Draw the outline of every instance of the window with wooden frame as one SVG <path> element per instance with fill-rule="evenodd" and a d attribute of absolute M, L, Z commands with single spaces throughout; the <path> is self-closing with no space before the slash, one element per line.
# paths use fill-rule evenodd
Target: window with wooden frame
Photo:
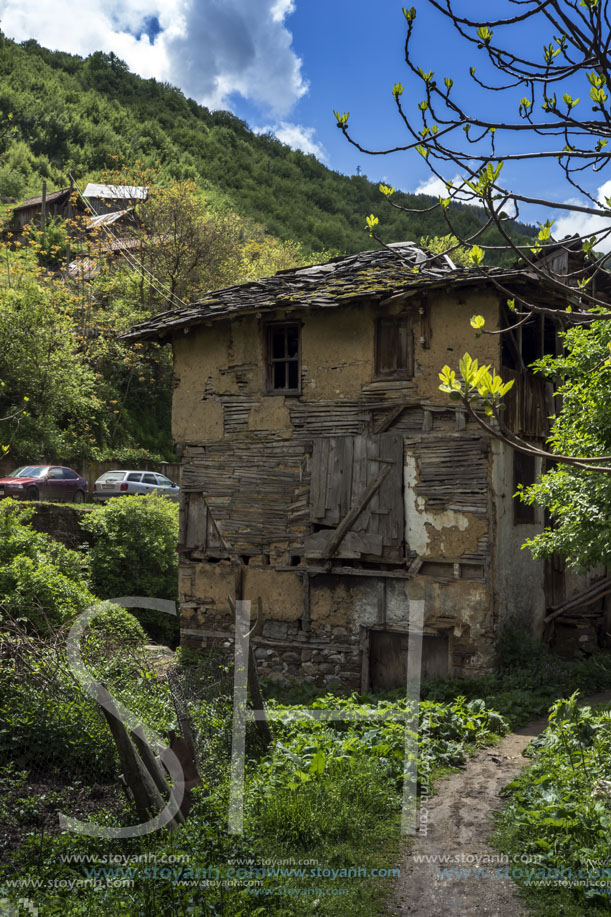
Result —
<path fill-rule="evenodd" d="M 414 346 L 413 325 L 411 316 L 403 315 L 379 318 L 376 323 L 375 348 L 375 370 L 376 376 L 391 376 L 399 378 L 411 378 L 414 374 Z"/>
<path fill-rule="evenodd" d="M 517 493 L 519 485 L 526 487 L 535 483 L 536 477 L 536 467 L 535 456 L 515 451 L 513 451 L 513 458 L 514 493 Z M 517 495 L 514 499 L 514 525 L 521 524 L 535 524 L 535 506 L 523 503 Z"/>
<path fill-rule="evenodd" d="M 266 326 L 266 390 L 271 393 L 294 394 L 301 392 L 300 329 L 299 323 L 274 323 Z"/>

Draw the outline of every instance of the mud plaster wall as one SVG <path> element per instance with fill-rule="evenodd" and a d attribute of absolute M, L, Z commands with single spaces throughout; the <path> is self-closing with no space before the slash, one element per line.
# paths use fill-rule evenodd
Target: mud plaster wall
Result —
<path fill-rule="evenodd" d="M 459 360 L 466 351 L 477 357 L 480 363 L 490 364 L 499 368 L 499 336 L 482 335 L 477 337 L 468 320 L 475 314 L 480 314 L 486 319 L 486 328 L 491 331 L 498 326 L 499 306 L 496 294 L 458 290 L 429 297 L 431 332 L 430 348 L 420 347 L 416 339 L 416 381 L 419 395 L 438 403 L 444 401 L 438 388 L 439 384 L 438 373 L 445 362 L 457 370 Z"/>
<path fill-rule="evenodd" d="M 448 509 L 438 510 L 427 507 L 425 498 L 417 495 L 416 488 L 419 478 L 416 458 L 406 447 L 405 458 L 405 482 L 404 487 L 406 530 L 406 539 L 410 549 L 423 559 L 440 560 L 458 559 L 464 554 L 477 554 L 478 542 L 482 536 L 488 533 L 488 518 L 472 513 L 463 513 Z"/>
<path fill-rule="evenodd" d="M 436 582 L 427 577 L 385 581 L 382 604 L 380 600 L 380 581 L 375 577 L 353 577 L 329 574 L 310 577 L 310 620 L 304 618 L 303 574 L 248 567 L 244 569 L 244 597 L 252 602 L 254 616 L 257 596 L 261 595 L 263 606 L 263 627 L 253 642 L 260 675 L 275 680 L 301 679 L 319 685 L 338 683 L 358 689 L 361 683 L 363 636 L 371 628 L 386 628 L 405 632 L 409 629 L 410 601 L 425 601 L 425 629 L 430 633 L 451 631 L 453 638 L 453 675 L 467 677 L 491 669 L 493 644 L 489 591 L 485 584 L 457 580 L 446 583 Z M 235 569 L 230 562 L 204 563 L 182 566 L 180 579 L 183 637 L 185 645 L 220 647 L 231 653 L 233 622 L 226 597 L 234 591 Z"/>
<path fill-rule="evenodd" d="M 174 347 L 176 385 L 173 408 L 173 434 L 176 442 L 214 442 L 224 437 L 224 402 L 243 402 L 248 413 L 247 426 L 248 431 L 274 431 L 280 436 L 293 432 L 288 407 L 296 398 L 264 395 L 264 320 L 256 316 L 246 316 L 195 328 L 175 338 Z M 376 318 L 408 309 L 418 310 L 416 302 L 381 309 L 364 303 L 335 310 L 288 313 L 282 310 L 266 316 L 265 320 L 301 320 L 302 388 L 301 402 L 336 401 L 359 398 L 362 389 L 374 380 L 374 331 Z M 445 361 L 455 366 L 465 349 L 477 354 L 481 362 L 497 363 L 498 338 L 483 336 L 477 339 L 468 319 L 476 312 L 485 316 L 488 328 L 497 326 L 498 302 L 491 294 L 471 294 L 466 292 L 457 293 L 436 293 L 429 296 L 431 338 L 428 350 L 419 343 L 419 323 L 415 322 L 415 346 L 416 372 L 413 381 L 416 395 L 437 404 L 446 403 L 438 388 L 438 373 Z"/>
<path fill-rule="evenodd" d="M 501 441 L 491 443 L 492 453 L 492 492 L 496 522 L 493 561 L 493 584 L 499 625 L 507 621 L 515 620 L 528 632 L 536 636 L 541 636 L 545 613 L 544 562 L 533 558 L 529 550 L 521 547 L 525 541 L 542 530 L 543 522 L 543 509 L 536 507 L 536 524 L 514 524 L 514 503 L 513 450 Z"/>

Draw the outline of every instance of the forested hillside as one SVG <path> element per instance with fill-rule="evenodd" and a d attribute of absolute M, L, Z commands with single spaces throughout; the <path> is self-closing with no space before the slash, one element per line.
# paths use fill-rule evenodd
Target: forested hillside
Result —
<path fill-rule="evenodd" d="M 160 167 L 160 181 L 192 179 L 206 192 L 209 204 L 224 205 L 256 221 L 279 239 L 299 241 L 307 253 L 325 249 L 347 254 L 372 246 L 364 227 L 366 214 L 384 211 L 383 234 L 386 241 L 417 240 L 424 235 L 445 235 L 448 228 L 441 213 L 408 216 L 384 206 L 377 184 L 362 176 L 348 177 L 328 169 L 312 156 L 294 151 L 271 136 L 253 134 L 244 123 L 226 111 L 210 112 L 169 85 L 135 76 L 118 57 L 97 52 L 86 59 L 45 49 L 32 40 L 19 45 L 0 37 L 0 115 L 3 127 L 0 167 L 0 197 L 21 198 L 39 193 L 43 177 L 56 186 L 66 185 L 70 170 L 79 179 L 94 179 L 106 169 L 127 166 Z M 479 210 L 465 207 L 455 219 L 464 237 L 482 221 Z M 421 207 L 433 201 L 423 196 L 397 195 L 396 202 Z M 529 236 L 528 227 L 519 227 Z"/>
<path fill-rule="evenodd" d="M 191 302 L 206 290 L 267 276 L 281 269 L 375 246 L 365 229 L 365 217 L 372 212 L 384 213 L 382 237 L 387 241 L 428 238 L 433 248 L 448 231 L 441 214 L 407 215 L 386 206 L 377 186 L 362 176 L 347 177 L 329 170 L 313 157 L 294 151 L 270 136 L 259 136 L 228 112 L 210 112 L 169 85 L 136 77 L 116 56 L 96 53 L 86 59 L 46 50 L 33 41 L 18 45 L 0 35 L 0 195 L 2 215 L 0 246 L 0 456 L 7 446 L 15 460 L 77 463 L 89 459 L 136 462 L 142 459 L 171 459 L 171 357 L 166 348 L 126 346 L 120 333 L 180 299 Z M 89 180 L 149 186 L 149 202 L 138 205 L 137 260 L 109 255 L 104 235 L 96 241 L 72 220 L 49 219 L 43 231 L 38 221 L 21 234 L 11 222 L 13 203 L 40 194 L 43 180 L 49 190 L 67 186 L 71 174 L 82 188 Z M 456 212 L 465 236 L 482 223 L 479 210 L 465 207 Z M 65 270 L 71 261 L 85 265 L 85 274 Z M 403 199 L 420 207 L 432 201 L 422 196 Z"/>

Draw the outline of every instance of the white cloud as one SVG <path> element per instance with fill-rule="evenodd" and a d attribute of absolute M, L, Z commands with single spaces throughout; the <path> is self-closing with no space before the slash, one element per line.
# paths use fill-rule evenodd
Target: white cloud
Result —
<path fill-rule="evenodd" d="M 237 93 L 256 104 L 262 105 L 278 116 L 286 115 L 308 88 L 301 72 L 302 62 L 291 47 L 292 35 L 285 26 L 285 19 L 294 9 L 294 0 L 81 0 L 76 13 L 73 0 L 40 0 L 36 4 L 15 0 L 0 0 L 0 21 L 4 33 L 18 41 L 34 38 L 46 47 L 86 55 L 98 50 L 113 52 L 126 61 L 130 68 L 145 77 L 155 77 L 178 85 L 185 93 L 211 108 L 230 108 L 230 95 Z M 142 31 L 144 20 L 156 16 L 161 29 L 153 44 Z"/>
<path fill-rule="evenodd" d="M 438 198 L 442 196 L 447 197 L 448 193 L 445 181 L 432 175 L 429 178 L 423 181 L 418 185 L 413 193 L 428 195 Z M 459 175 L 455 175 L 451 181 L 455 187 L 459 187 L 463 180 Z M 456 198 L 460 199 L 459 194 Z"/>
<path fill-rule="evenodd" d="M 553 238 L 560 240 L 565 237 L 577 234 L 581 236 L 590 236 L 611 230 L 611 219 L 577 212 L 569 212 L 555 221 L 552 230 Z M 611 179 L 599 187 L 597 191 L 597 199 L 601 204 L 605 204 L 605 199 L 611 196 Z M 599 251 L 607 252 L 611 251 L 611 236 L 597 240 L 595 248 Z M 593 206 L 591 202 L 574 199 L 570 199 L 565 203 L 586 206 Z"/>
<path fill-rule="evenodd" d="M 326 162 L 326 153 L 322 144 L 315 140 L 315 129 L 297 124 L 283 121 L 272 126 L 254 127 L 254 131 L 259 134 L 271 133 L 280 141 L 293 149 L 300 150 L 307 154 L 312 154 L 321 161 Z"/>

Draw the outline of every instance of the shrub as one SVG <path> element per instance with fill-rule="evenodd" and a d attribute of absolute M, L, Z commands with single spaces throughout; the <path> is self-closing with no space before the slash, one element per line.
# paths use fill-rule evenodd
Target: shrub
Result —
<path fill-rule="evenodd" d="M 45 632 L 62 623 L 67 622 L 86 609 L 95 600 L 86 585 L 87 562 L 83 555 L 34 530 L 31 524 L 33 508 L 21 506 L 12 500 L 4 500 L 0 505 L 0 616 L 23 620 L 40 632 Z"/>
<path fill-rule="evenodd" d="M 146 635 L 138 620 L 128 611 L 122 607 L 111 602 L 97 603 L 96 609 L 98 613 L 89 626 L 89 646 L 93 648 L 103 648 L 107 651 L 124 648 L 139 648 L 146 642 Z"/>
<path fill-rule="evenodd" d="M 94 535 L 95 543 L 91 553 L 91 573 L 93 590 L 102 598 L 110 598 L 126 594 L 175 599 L 177 592 L 177 561 L 176 548 L 178 533 L 178 508 L 175 503 L 157 495 L 144 497 L 131 496 L 110 500 L 83 520 L 82 526 Z"/>
<path fill-rule="evenodd" d="M 177 601 L 177 575 L 178 505 L 164 497 L 152 495 L 147 497 L 131 496 L 110 500 L 83 520 L 82 526 L 94 535 L 95 543 L 91 551 L 91 566 L 92 588 L 100 598 L 113 598 L 126 595 L 151 597 Z M 176 642 L 178 621 L 163 613 L 147 611 L 139 613 L 139 618 L 153 636 L 171 643 Z"/>
<path fill-rule="evenodd" d="M 112 778 L 115 768 L 115 753 L 108 729 L 94 700 L 82 691 L 70 672 L 60 651 L 52 645 L 45 646 L 42 641 L 4 638 L 2 649 L 4 657 L 0 672 L 0 760 L 13 762 L 40 775 L 56 773 L 66 776 L 87 778 L 91 783 Z"/>
<path fill-rule="evenodd" d="M 606 872 L 597 866 L 608 862 L 609 832 L 611 825 L 611 783 L 609 779 L 609 762 L 611 754 L 611 715 L 608 710 L 593 711 L 589 706 L 579 707 L 578 694 L 574 693 L 570 698 L 557 700 L 551 707 L 548 728 L 530 743 L 527 753 L 533 758 L 532 766 L 521 773 L 504 791 L 510 800 L 498 820 L 497 845 L 506 852 L 523 857 L 525 853 L 533 858 L 535 867 L 529 877 L 524 870 L 519 880 L 526 892 L 534 913 L 591 914 L 608 913 L 609 901 Z M 538 880 L 545 879 L 539 888 Z"/>

